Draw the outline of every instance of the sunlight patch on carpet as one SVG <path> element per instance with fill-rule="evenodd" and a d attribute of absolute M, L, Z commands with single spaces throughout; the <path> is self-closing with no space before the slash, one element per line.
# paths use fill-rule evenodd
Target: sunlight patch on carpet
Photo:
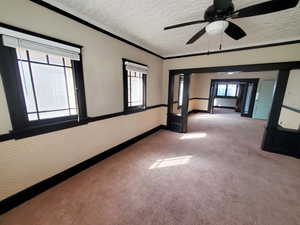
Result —
<path fill-rule="evenodd" d="M 180 156 L 182 157 L 177 157 L 162 159 L 157 160 L 149 169 L 153 169 L 160 168 L 176 166 L 183 165 L 188 163 L 192 157 L 193 156 Z"/>
<path fill-rule="evenodd" d="M 185 134 L 181 137 L 180 138 L 181 140 L 192 139 L 198 139 L 207 137 L 207 133 L 202 132 L 198 132 L 196 133 L 189 133 Z"/>

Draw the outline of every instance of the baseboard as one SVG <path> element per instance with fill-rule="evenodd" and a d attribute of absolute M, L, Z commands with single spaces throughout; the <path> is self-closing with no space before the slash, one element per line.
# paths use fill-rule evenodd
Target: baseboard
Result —
<path fill-rule="evenodd" d="M 0 202 L 0 215 L 25 202 L 29 200 L 39 194 L 60 183 L 73 176 L 95 164 L 107 158 L 133 144 L 154 133 L 162 129 L 166 129 L 166 125 L 160 125 L 144 133 L 122 143 L 106 151 L 95 156 L 72 167 L 60 173 L 38 183 L 5 199 Z"/>
<path fill-rule="evenodd" d="M 189 112 L 189 114 L 196 113 L 209 113 L 209 111 L 207 110 L 193 110 Z"/>
<path fill-rule="evenodd" d="M 231 109 L 235 110 L 236 108 L 235 107 L 223 106 L 214 106 L 214 108 L 218 108 Z"/>

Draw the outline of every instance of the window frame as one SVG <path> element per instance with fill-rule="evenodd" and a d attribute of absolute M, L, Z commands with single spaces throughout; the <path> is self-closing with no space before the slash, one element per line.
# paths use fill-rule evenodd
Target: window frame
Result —
<path fill-rule="evenodd" d="M 143 96 L 142 98 L 143 104 L 138 106 L 129 106 L 128 97 L 128 72 L 126 68 L 126 62 L 129 62 L 137 64 L 143 66 L 147 67 L 147 65 L 131 60 L 124 58 L 122 59 L 123 71 L 123 94 L 124 100 L 123 98 L 124 109 L 124 113 L 127 114 L 139 112 L 146 110 L 147 104 L 147 74 L 143 73 L 142 72 L 143 86 Z"/>
<path fill-rule="evenodd" d="M 12 131 L 10 131 L 16 139 L 28 137 L 40 134 L 76 126 L 78 125 L 88 123 L 86 106 L 84 85 L 82 63 L 82 57 L 80 54 L 80 61 L 75 61 L 71 60 L 75 87 L 75 92 L 78 108 L 78 115 L 73 115 L 33 121 L 28 121 L 28 116 L 20 73 L 19 68 L 17 54 L 17 49 L 4 46 L 1 37 L 0 46 L 0 57 L 1 61 L 0 70 L 5 93 L 9 111 L 12 127 Z"/>
<path fill-rule="evenodd" d="M 215 96 L 217 98 L 234 98 L 234 99 L 238 97 L 238 93 L 239 89 L 238 87 L 238 83 L 232 82 L 218 82 L 217 85 Z M 228 85 L 231 85 L 232 84 L 236 85 L 236 91 L 235 96 L 228 96 Z M 226 85 L 225 94 L 226 95 L 218 95 L 218 91 L 219 85 Z"/>

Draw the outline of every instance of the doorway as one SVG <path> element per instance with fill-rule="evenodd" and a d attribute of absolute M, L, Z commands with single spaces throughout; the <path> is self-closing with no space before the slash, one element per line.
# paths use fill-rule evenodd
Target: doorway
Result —
<path fill-rule="evenodd" d="M 272 100 L 273 98 L 276 81 L 274 80 L 264 80 L 259 83 L 258 92 L 258 93 L 256 96 L 255 105 L 254 109 L 253 118 L 257 119 L 261 119 L 266 120 L 268 119 L 271 108 Z"/>
<path fill-rule="evenodd" d="M 240 114 L 245 117 L 252 117 L 255 101 L 255 97 L 259 80 L 258 78 L 254 79 L 243 79 L 211 79 L 211 94 L 209 100 L 209 113 L 215 113 L 217 109 L 230 109 L 235 112 Z"/>
<path fill-rule="evenodd" d="M 169 92 L 168 107 L 167 126 L 170 130 L 181 133 L 186 133 L 187 131 L 188 110 L 189 98 L 189 88 L 190 76 L 186 74 L 182 74 L 178 73 L 179 74 L 174 74 L 170 76 L 169 83 Z"/>

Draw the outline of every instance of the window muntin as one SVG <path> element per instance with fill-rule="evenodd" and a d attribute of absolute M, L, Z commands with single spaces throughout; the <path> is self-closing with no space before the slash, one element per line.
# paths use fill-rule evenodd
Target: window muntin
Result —
<path fill-rule="evenodd" d="M 28 120 L 31 121 L 48 119 L 61 117 L 74 116 L 78 115 L 78 109 L 76 97 L 72 65 L 70 59 L 60 56 L 54 56 L 35 51 L 27 50 L 17 48 L 17 57 L 21 79 L 23 92 L 25 100 Z"/>
<path fill-rule="evenodd" d="M 133 71 L 127 70 L 128 78 L 128 107 L 134 107 L 143 106 L 144 102 L 144 80 L 143 76 L 145 76 L 140 72 Z"/>

